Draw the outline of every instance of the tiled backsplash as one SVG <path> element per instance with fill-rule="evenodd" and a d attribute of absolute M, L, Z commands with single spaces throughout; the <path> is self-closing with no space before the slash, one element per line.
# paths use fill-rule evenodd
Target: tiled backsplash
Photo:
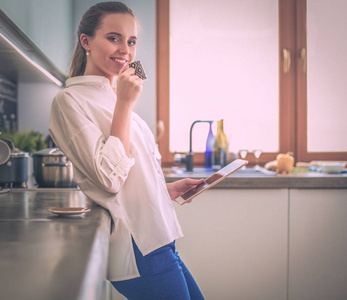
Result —
<path fill-rule="evenodd" d="M 17 84 L 11 81 L 4 75 L 0 74 L 0 131 L 13 131 L 18 130 L 17 113 Z"/>

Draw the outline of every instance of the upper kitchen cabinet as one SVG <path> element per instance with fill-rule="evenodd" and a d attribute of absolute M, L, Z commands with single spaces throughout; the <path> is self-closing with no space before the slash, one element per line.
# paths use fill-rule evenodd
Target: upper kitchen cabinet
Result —
<path fill-rule="evenodd" d="M 69 64 L 73 50 L 74 37 L 72 28 L 73 12 L 73 1 L 69 0 L 52 1 L 36 0 L 23 1 L 17 0 L 8 1 L 6 0 L 0 0 L 1 18 L 1 33 L 31 60 L 56 77 L 63 82 L 68 71 Z M 22 57 L 17 62 L 14 54 L 8 58 L 9 52 L 13 52 L 13 46 L 5 39 L 1 41 L 0 57 L 1 61 L 19 65 L 22 63 Z M 5 70 L 1 67 L 0 70 L 4 75 L 12 75 L 9 69 Z M 23 81 L 29 81 L 25 77 Z M 20 66 L 16 66 L 15 69 L 20 68 Z M 17 79 L 21 82 L 21 77 Z M 23 60 L 23 68 L 25 63 Z"/>

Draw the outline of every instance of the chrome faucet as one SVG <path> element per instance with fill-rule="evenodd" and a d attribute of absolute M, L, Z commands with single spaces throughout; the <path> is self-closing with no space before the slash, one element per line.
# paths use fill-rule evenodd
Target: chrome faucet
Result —
<path fill-rule="evenodd" d="M 189 151 L 188 153 L 183 155 L 181 154 L 175 154 L 174 159 L 175 159 L 175 163 L 185 163 L 186 165 L 186 171 L 188 172 L 192 172 L 193 170 L 193 156 L 194 156 L 192 148 L 192 134 L 193 128 L 196 123 L 211 123 L 214 121 L 206 120 L 197 120 L 193 122 L 190 128 L 189 143 Z"/>

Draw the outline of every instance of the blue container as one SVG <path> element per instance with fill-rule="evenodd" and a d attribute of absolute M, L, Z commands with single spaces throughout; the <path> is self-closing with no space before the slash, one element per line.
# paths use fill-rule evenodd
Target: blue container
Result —
<path fill-rule="evenodd" d="M 213 148 L 215 141 L 215 137 L 212 131 L 212 122 L 209 122 L 210 127 L 206 142 L 205 159 L 205 167 L 209 169 L 212 169 L 212 156 Z"/>

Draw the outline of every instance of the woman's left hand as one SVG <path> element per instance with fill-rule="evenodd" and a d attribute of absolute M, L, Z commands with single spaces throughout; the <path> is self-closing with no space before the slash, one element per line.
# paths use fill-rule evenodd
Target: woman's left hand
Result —
<path fill-rule="evenodd" d="M 177 198 L 180 195 L 189 189 L 195 186 L 195 187 L 205 181 L 203 179 L 197 180 L 189 178 L 185 178 L 171 183 L 167 183 L 167 186 L 168 190 L 171 200 L 173 200 Z"/>

